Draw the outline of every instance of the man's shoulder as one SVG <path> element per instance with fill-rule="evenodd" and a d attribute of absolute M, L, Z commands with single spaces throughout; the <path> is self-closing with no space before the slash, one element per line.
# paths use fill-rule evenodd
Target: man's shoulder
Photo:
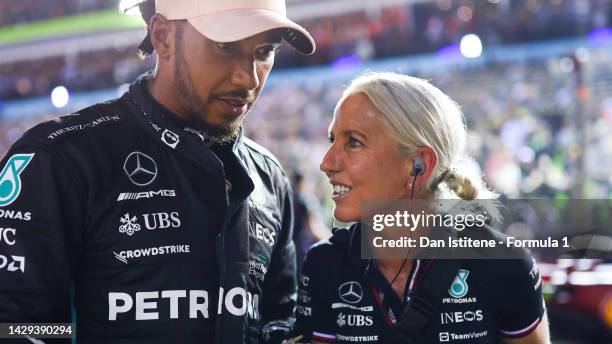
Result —
<path fill-rule="evenodd" d="M 245 147 L 253 154 L 261 157 L 267 161 L 270 162 L 278 168 L 284 175 L 284 170 L 280 162 L 268 149 L 245 136 L 242 140 Z"/>
<path fill-rule="evenodd" d="M 15 144 L 32 145 L 48 147 L 53 146 L 68 139 L 78 137 L 85 133 L 101 131 L 109 131 L 125 122 L 128 118 L 125 111 L 121 108 L 119 99 L 96 104 L 78 111 L 72 114 L 66 115 L 47 121 L 40 123 L 27 131 Z"/>

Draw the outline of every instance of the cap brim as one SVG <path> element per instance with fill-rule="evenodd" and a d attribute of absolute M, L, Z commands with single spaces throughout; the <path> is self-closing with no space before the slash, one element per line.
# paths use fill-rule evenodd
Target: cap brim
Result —
<path fill-rule="evenodd" d="M 316 46 L 314 40 L 311 36 L 304 28 L 290 20 L 272 11 L 261 9 L 242 9 L 238 10 L 230 10 L 186 19 L 202 34 L 211 40 L 218 42 L 232 42 L 241 40 L 258 34 L 267 31 L 275 29 L 288 29 L 283 34 L 283 38 L 292 46 L 297 50 L 304 54 L 310 54 L 314 53 Z"/>

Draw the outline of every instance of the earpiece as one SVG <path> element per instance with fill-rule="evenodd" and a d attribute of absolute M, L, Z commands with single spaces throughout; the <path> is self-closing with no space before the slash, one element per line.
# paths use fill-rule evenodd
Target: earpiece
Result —
<path fill-rule="evenodd" d="M 414 159 L 413 164 L 413 169 L 411 175 L 416 177 L 417 176 L 422 175 L 425 171 L 425 165 L 421 157 L 420 156 L 416 156 Z"/>

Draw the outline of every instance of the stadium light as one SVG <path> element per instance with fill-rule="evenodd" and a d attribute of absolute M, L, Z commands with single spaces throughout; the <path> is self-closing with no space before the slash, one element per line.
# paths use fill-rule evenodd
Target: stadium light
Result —
<path fill-rule="evenodd" d="M 482 43 L 480 39 L 477 35 L 473 34 L 470 34 L 463 36 L 460 42 L 460 50 L 462 55 L 467 58 L 476 58 L 481 56 L 483 49 Z"/>
<path fill-rule="evenodd" d="M 51 100 L 54 106 L 59 109 L 64 107 L 68 104 L 70 97 L 69 93 L 66 87 L 62 86 L 56 86 L 51 93 Z"/>

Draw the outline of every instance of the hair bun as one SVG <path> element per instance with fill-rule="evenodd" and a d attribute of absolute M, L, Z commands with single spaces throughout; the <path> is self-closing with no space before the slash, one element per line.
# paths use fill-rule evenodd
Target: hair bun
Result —
<path fill-rule="evenodd" d="M 473 200 L 478 196 L 478 191 L 470 179 L 462 175 L 458 175 L 454 168 L 448 175 L 445 179 L 445 181 L 449 189 L 453 190 L 458 197 L 464 200 Z"/>

